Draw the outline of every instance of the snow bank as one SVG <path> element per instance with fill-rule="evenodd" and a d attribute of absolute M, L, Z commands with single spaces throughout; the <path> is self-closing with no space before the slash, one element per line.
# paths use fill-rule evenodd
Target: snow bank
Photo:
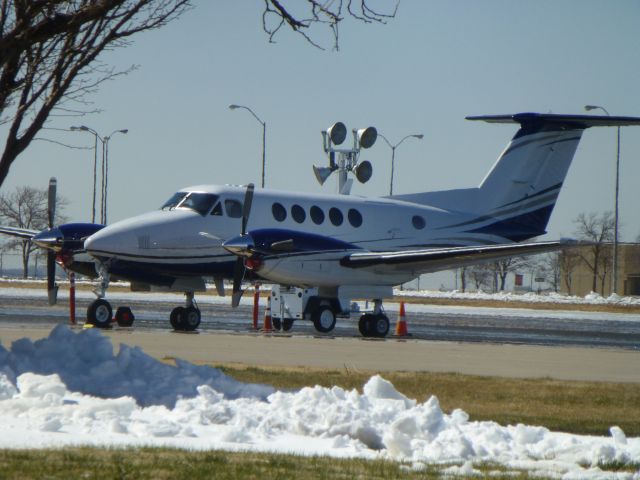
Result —
<path fill-rule="evenodd" d="M 502 426 L 494 422 L 474 422 L 460 409 L 444 414 L 435 395 L 423 403 L 407 398 L 380 376 L 371 377 L 360 393 L 339 388 L 308 387 L 295 392 L 276 391 L 267 386 L 242 384 L 211 368 L 197 367 L 181 360 L 176 367 L 160 364 L 138 349 L 123 347 L 117 356 L 113 355 L 109 340 L 96 330 L 74 333 L 62 325 L 52 331 L 49 338 L 35 342 L 24 339 L 14 342 L 10 350 L 0 349 L 0 448 L 36 448 L 69 445 L 145 445 L 200 449 L 254 450 L 401 460 L 419 470 L 427 463 L 445 464 L 444 475 L 477 475 L 474 462 L 495 462 L 512 469 L 528 469 L 538 474 L 556 477 L 597 479 L 620 478 L 640 480 L 640 472 L 633 474 L 602 471 L 598 466 L 601 462 L 640 462 L 640 439 L 627 437 L 619 427 L 612 427 L 609 437 L 591 437 L 552 432 L 543 427 L 522 425 Z"/>
<path fill-rule="evenodd" d="M 100 397 L 111 397 L 130 396 L 141 406 L 154 405 L 164 405 L 170 408 L 174 406 L 178 398 L 196 395 L 198 386 L 207 385 L 224 392 L 227 398 L 236 398 L 246 396 L 264 399 L 275 390 L 271 387 L 260 385 L 249 385 L 239 382 L 224 374 L 218 369 L 205 366 L 197 366 L 178 359 L 175 366 L 162 363 L 143 352 L 139 347 L 121 346 L 118 354 L 114 355 L 110 339 L 93 328 L 76 334 L 65 326 L 59 325 L 52 330 L 49 337 L 34 342 L 27 338 L 15 341 L 9 352 L 0 345 L 0 369 L 14 385 L 17 377 L 26 372 L 36 373 L 42 375 L 57 374 L 70 390 Z"/>
<path fill-rule="evenodd" d="M 507 302 L 545 303 L 562 304 L 605 305 L 621 305 L 636 306 L 640 305 L 640 297 L 620 296 L 614 293 L 608 297 L 604 297 L 597 293 L 592 292 L 584 297 L 565 295 L 553 292 L 541 294 L 530 292 L 524 293 L 502 292 L 493 293 L 477 292 L 460 292 L 456 290 L 450 291 L 431 291 L 427 290 L 417 291 L 394 289 L 394 296 L 400 296 L 422 298 L 426 299 L 430 298 L 434 298 L 478 300 L 489 300 Z"/>

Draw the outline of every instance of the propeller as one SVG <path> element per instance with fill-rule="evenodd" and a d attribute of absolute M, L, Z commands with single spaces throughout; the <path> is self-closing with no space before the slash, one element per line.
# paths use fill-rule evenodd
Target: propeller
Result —
<path fill-rule="evenodd" d="M 55 305 L 57 301 L 58 286 L 55 281 L 55 272 L 56 266 L 55 262 L 56 254 L 53 250 L 48 250 L 47 255 L 47 285 L 49 305 Z M 48 215 L 48 224 L 49 230 L 53 229 L 55 217 L 57 181 L 56 178 L 52 177 L 49 182 L 48 197 L 48 207 L 47 211 Z"/>
<path fill-rule="evenodd" d="M 245 271 L 244 258 L 239 256 L 236 260 L 234 268 L 232 298 L 232 307 L 236 308 L 238 306 L 243 293 L 241 286 Z M 247 225 L 251 209 L 254 191 L 254 184 L 250 183 L 247 187 L 243 206 L 242 217 L 241 236 L 247 236 Z"/>

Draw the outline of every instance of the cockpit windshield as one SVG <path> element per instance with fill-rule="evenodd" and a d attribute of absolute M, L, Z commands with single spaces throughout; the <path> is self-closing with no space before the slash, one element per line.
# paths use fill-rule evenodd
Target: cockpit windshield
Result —
<path fill-rule="evenodd" d="M 205 216 L 218 200 L 218 195 L 206 193 L 192 192 L 177 192 L 162 207 L 163 210 L 169 209 L 180 208 L 190 209 L 196 211 L 201 215 Z"/>
<path fill-rule="evenodd" d="M 170 210 L 174 208 L 187 196 L 188 192 L 176 192 L 176 193 L 172 195 L 173 196 L 162 205 L 161 210 Z"/>

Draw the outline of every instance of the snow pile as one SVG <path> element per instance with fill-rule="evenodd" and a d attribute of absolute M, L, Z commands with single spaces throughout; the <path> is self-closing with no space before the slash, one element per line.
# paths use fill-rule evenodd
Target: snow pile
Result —
<path fill-rule="evenodd" d="M 162 405 L 172 408 L 180 396 L 186 397 L 196 395 L 198 386 L 207 385 L 225 393 L 227 398 L 246 396 L 264 399 L 274 391 L 273 387 L 243 384 L 225 375 L 218 369 L 205 366 L 197 366 L 178 359 L 175 366 L 165 364 L 154 359 L 137 347 L 122 345 L 118 354 L 114 355 L 110 339 L 93 329 L 75 335 L 67 326 L 59 325 L 53 329 L 48 338 L 32 342 L 28 337 L 15 341 L 10 352 L 0 346 L 0 373 L 4 373 L 11 382 L 15 383 L 17 377 L 26 372 L 36 373 L 42 375 L 57 374 L 69 390 L 100 397 L 111 397 L 130 396 L 141 406 Z"/>
<path fill-rule="evenodd" d="M 584 297 L 565 295 L 554 292 L 540 294 L 532 292 L 522 293 L 505 292 L 487 293 L 481 291 L 475 292 L 460 292 L 456 290 L 450 291 L 433 291 L 427 290 L 417 291 L 394 289 L 394 296 L 403 297 L 425 298 L 424 299 L 434 298 L 468 300 L 487 300 L 507 302 L 545 303 L 564 304 L 603 305 L 617 305 L 636 306 L 640 305 L 640 297 L 620 296 L 614 293 L 608 297 L 604 297 L 597 293 L 592 292 Z"/>
<path fill-rule="evenodd" d="M 514 469 L 529 469 L 540 475 L 573 478 L 621 478 L 640 479 L 640 471 L 634 475 L 602 471 L 596 465 L 611 462 L 640 462 L 640 438 L 628 439 L 620 428 L 612 427 L 610 437 L 591 437 L 552 432 L 542 427 L 521 425 L 501 426 L 494 422 L 473 422 L 461 409 L 445 415 L 435 396 L 422 403 L 407 398 L 381 377 L 375 375 L 365 384 L 362 394 L 340 388 L 308 387 L 295 392 L 275 391 L 265 386 L 241 384 L 210 368 L 197 367 L 181 361 L 177 367 L 162 365 L 139 350 L 122 347 L 117 357 L 109 353 L 110 341 L 94 330 L 73 333 L 63 326 L 55 328 L 49 338 L 33 343 L 24 339 L 14 343 L 10 351 L 0 349 L 0 429 L 0 448 L 36 448 L 69 445 L 150 445 L 197 449 L 254 450 L 371 458 L 385 458 L 409 462 L 417 471 L 426 463 L 451 464 L 442 472 L 449 475 L 476 475 L 475 462 L 495 462 Z"/>

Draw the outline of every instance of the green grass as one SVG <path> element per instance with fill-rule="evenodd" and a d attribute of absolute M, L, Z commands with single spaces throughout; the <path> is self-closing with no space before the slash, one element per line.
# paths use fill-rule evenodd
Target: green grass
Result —
<path fill-rule="evenodd" d="M 387 479 L 431 479 L 442 478 L 439 472 L 447 466 L 429 466 L 419 471 L 412 470 L 409 465 L 380 460 L 342 459 L 323 457 L 304 457 L 280 454 L 234 453 L 220 451 L 192 452 L 166 448 L 112 449 L 70 448 L 66 450 L 21 451 L 0 450 L 0 478 L 4 480 L 53 479 L 144 479 L 162 480 L 237 479 L 275 480 L 280 479 L 323 479 L 327 480 L 354 479 L 380 480 Z M 492 465 L 477 467 L 486 473 L 502 471 L 504 475 L 491 474 L 491 479 L 531 479 L 526 472 L 516 472 Z"/>

